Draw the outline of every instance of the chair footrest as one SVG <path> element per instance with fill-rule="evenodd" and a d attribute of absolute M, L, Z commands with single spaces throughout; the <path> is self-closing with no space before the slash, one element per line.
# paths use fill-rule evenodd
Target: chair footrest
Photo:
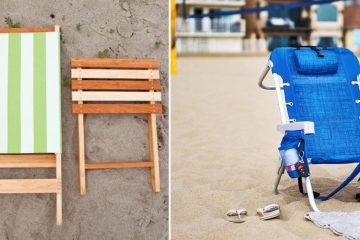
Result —
<path fill-rule="evenodd" d="M 9 194 L 14 193 L 57 193 L 61 192 L 61 180 L 55 179 L 4 179 L 0 180 L 0 193 L 5 193 Z"/>
<path fill-rule="evenodd" d="M 85 165 L 85 169 L 89 170 L 102 169 L 122 168 L 147 168 L 154 167 L 154 163 L 152 162 L 109 162 L 107 163 L 86 163 Z"/>

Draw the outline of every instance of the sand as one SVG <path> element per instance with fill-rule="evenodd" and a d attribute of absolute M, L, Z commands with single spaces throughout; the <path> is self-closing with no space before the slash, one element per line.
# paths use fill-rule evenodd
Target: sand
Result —
<path fill-rule="evenodd" d="M 110 239 L 168 239 L 168 88 L 168 23 L 168 4 L 168 0 L 85 0 L 81 1 L 73 0 L 60 1 L 52 0 L 34 0 L 30 1 L 20 0 L 2 0 L 0 4 L 0 26 L 5 27 L 4 17 L 9 16 L 18 21 L 25 27 L 60 25 L 62 32 L 62 114 L 63 136 L 63 227 L 55 226 L 55 194 L 0 195 L 0 239 L 18 240 L 81 239 L 89 240 Z M 158 116 L 160 159 L 161 193 L 152 193 L 150 181 L 150 171 L 146 169 L 132 169 L 93 171 L 87 173 L 87 196 L 79 197 L 76 116 L 71 113 L 71 90 L 69 85 L 71 57 L 96 57 L 98 51 L 110 48 L 110 56 L 122 58 L 157 58 L 161 64 L 161 80 L 165 113 Z M 86 156 L 89 161 L 144 161 L 149 159 L 147 136 L 146 116 L 115 115 L 86 116 Z M 0 178 L 17 178 L 54 177 L 54 170 L 0 170 Z M 75 29 L 77 24 L 82 24 L 79 32 Z"/>
<path fill-rule="evenodd" d="M 273 195 L 272 190 L 278 156 L 277 148 L 282 135 L 276 131 L 276 126 L 280 121 L 275 92 L 262 90 L 257 85 L 257 78 L 267 62 L 266 57 L 234 58 L 178 58 L 178 75 L 172 79 L 172 207 L 172 240 L 193 239 L 302 239 L 344 239 L 334 235 L 331 231 L 319 228 L 304 219 L 304 214 L 310 210 L 307 199 L 298 192 L 297 182 L 284 174 L 280 186 L 281 195 Z M 352 171 L 353 165 L 311 165 L 313 186 L 315 191 L 326 193 L 332 190 Z M 360 209 L 360 204 L 354 201 L 355 193 L 360 192 L 355 181 L 332 199 L 318 204 L 319 208 L 324 211 L 354 211 Z M 264 222 L 256 216 L 256 209 L 271 203 L 278 203 L 281 207 L 281 218 Z M 237 224 L 229 223 L 223 219 L 224 213 L 231 208 L 246 208 L 249 213 L 245 223 Z"/>

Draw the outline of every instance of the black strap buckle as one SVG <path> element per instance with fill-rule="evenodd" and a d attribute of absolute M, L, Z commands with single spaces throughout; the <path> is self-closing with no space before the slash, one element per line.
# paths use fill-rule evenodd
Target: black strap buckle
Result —
<path fill-rule="evenodd" d="M 321 51 L 316 47 L 312 47 L 311 49 L 316 52 L 318 57 L 324 57 L 323 53 L 321 53 Z"/>

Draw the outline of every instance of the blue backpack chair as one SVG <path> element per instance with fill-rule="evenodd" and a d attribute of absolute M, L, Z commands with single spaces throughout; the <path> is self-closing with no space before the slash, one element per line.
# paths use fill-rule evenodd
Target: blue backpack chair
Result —
<path fill-rule="evenodd" d="M 281 118 L 281 123 L 277 128 L 284 136 L 279 147 L 281 164 L 277 174 L 274 189 L 275 194 L 279 193 L 277 189 L 282 175 L 286 169 L 290 177 L 298 179 L 300 192 L 304 193 L 302 184 L 304 179 L 310 204 L 313 211 L 319 211 L 314 198 L 325 201 L 330 198 L 354 179 L 360 171 L 360 69 L 359 60 L 350 50 L 342 48 L 301 47 L 295 48 L 285 47 L 275 49 L 271 54 L 268 64 L 260 78 L 259 87 L 269 90 L 276 90 Z M 335 164 L 358 163 L 349 177 L 331 193 L 325 196 L 321 196 L 313 192 L 310 178 L 309 163 L 316 164 Z M 263 84 L 265 77 L 271 69 L 275 86 L 267 86 Z"/>

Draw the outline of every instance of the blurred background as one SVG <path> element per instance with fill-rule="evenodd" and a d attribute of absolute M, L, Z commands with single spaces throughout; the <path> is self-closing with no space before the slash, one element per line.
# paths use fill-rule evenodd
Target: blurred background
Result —
<path fill-rule="evenodd" d="M 187 0 L 184 6 L 182 0 L 174 0 L 173 4 L 177 7 L 173 14 L 176 13 L 176 38 L 176 52 L 180 55 L 215 54 L 263 54 L 277 47 L 305 45 L 331 46 L 346 47 L 360 55 L 360 0 L 339 1 L 328 4 L 305 7 L 262 12 L 254 14 L 236 15 L 227 16 L 184 19 L 184 15 L 216 13 L 220 11 L 235 10 L 243 8 L 253 8 L 295 2 L 299 1 L 279 0 Z"/>

